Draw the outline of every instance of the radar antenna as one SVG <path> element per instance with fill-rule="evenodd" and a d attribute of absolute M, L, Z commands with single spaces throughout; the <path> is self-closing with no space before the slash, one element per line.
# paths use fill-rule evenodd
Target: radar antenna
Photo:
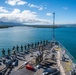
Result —
<path fill-rule="evenodd" d="M 55 42 L 55 13 L 53 13 L 53 42 Z"/>

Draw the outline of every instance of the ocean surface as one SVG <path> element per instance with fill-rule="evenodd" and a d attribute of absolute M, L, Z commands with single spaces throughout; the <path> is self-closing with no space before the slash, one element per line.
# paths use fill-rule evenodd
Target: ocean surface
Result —
<path fill-rule="evenodd" d="M 52 39 L 52 29 L 50 28 L 39 28 L 25 27 L 12 27 L 10 28 L 0 29 L 0 55 L 1 57 L 1 52 L 3 48 L 6 50 L 7 53 L 8 48 L 12 49 L 13 45 L 14 46 L 20 45 L 18 46 L 24 45 L 29 43 L 33 43 L 43 40 L 47 40 L 51 41 Z M 69 28 L 65 27 L 67 28 L 59 28 L 55 29 L 55 32 L 56 40 L 60 41 L 68 50 L 74 57 L 76 60 L 76 28 L 74 27 L 67 27 Z"/>

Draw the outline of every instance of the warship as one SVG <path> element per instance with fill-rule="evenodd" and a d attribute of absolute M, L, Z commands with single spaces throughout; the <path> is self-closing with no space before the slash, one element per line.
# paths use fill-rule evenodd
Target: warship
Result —
<path fill-rule="evenodd" d="M 18 45 L 16 50 L 16 48 L 13 48 L 13 54 L 9 55 L 10 56 L 5 56 L 1 58 L 0 59 L 0 64 L 2 63 L 2 65 L 0 65 L 0 71 L 0 75 L 76 75 L 76 61 L 74 57 L 70 54 L 69 50 L 66 49 L 60 42 L 56 40 L 55 33 L 55 13 L 53 13 L 53 28 L 52 35 L 52 39 L 51 41 L 45 40 L 47 41 L 42 41 L 34 44 L 34 47 L 33 44 L 31 44 L 31 48 L 29 48 L 30 44 L 28 44 L 28 50 L 25 45 L 24 49 L 25 47 L 25 49 L 24 51 L 22 46 L 21 45 L 21 50 L 23 51 L 19 52 L 18 51 L 18 47 L 19 49 Z"/>

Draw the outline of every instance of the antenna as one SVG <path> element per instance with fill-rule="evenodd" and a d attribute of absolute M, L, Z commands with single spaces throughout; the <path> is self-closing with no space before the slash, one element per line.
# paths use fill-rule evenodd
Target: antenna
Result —
<path fill-rule="evenodd" d="M 55 13 L 53 13 L 53 43 L 55 40 Z"/>

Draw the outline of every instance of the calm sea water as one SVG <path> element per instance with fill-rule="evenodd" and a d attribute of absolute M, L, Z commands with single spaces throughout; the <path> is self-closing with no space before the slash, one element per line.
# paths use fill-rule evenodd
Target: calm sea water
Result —
<path fill-rule="evenodd" d="M 1 51 L 3 48 L 7 51 L 8 48 L 12 49 L 11 48 L 14 46 L 20 45 L 18 46 L 23 45 L 24 45 L 28 43 L 31 43 L 34 42 L 32 43 L 37 42 L 43 40 L 52 40 L 52 29 L 50 28 L 39 28 L 25 27 L 11 27 L 13 28 L 0 29 L 0 57 L 1 55 Z M 76 28 L 72 27 L 67 27 L 69 28 L 57 28 L 55 31 L 56 39 L 62 43 L 74 57 L 75 59 L 76 57 Z"/>

